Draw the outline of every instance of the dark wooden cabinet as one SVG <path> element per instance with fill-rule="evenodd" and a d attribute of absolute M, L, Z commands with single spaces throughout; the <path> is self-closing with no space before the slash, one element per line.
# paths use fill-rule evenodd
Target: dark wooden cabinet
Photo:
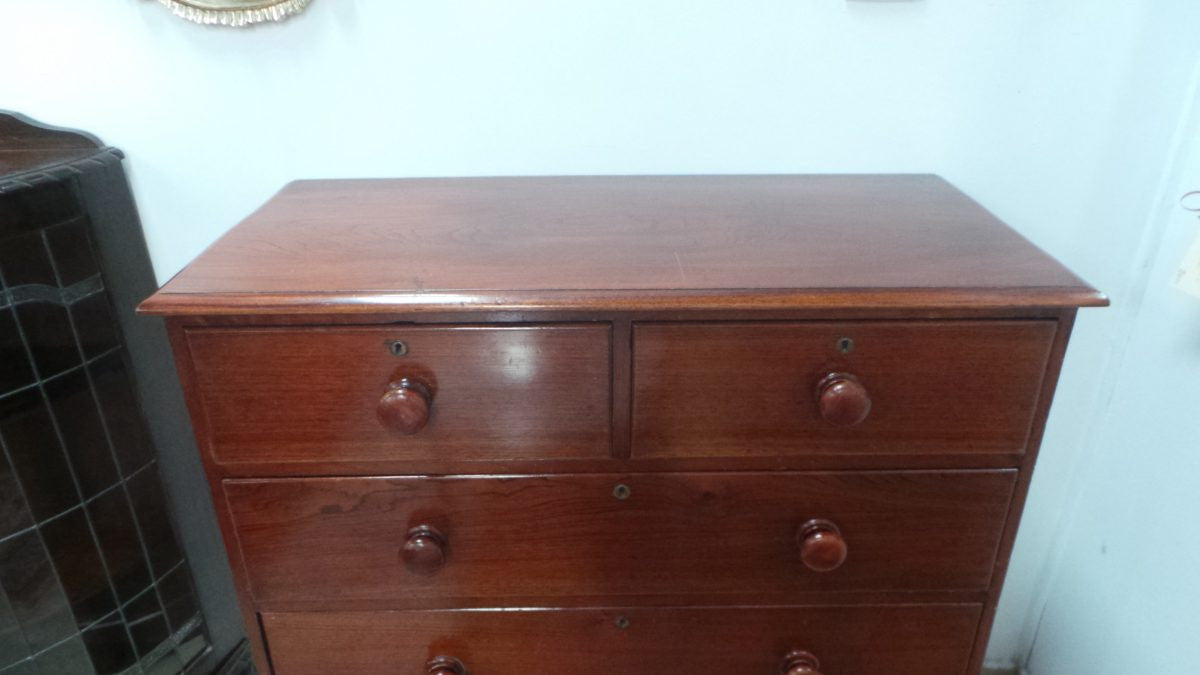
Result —
<path fill-rule="evenodd" d="M 978 604 L 803 606 L 667 608 L 643 607 L 509 611 L 402 611 L 335 613 L 265 613 L 262 621 L 271 641 L 272 659 L 279 673 L 438 674 L 430 665 L 439 661 L 453 674 L 456 666 L 468 673 L 552 673 L 590 675 L 638 673 L 806 675 L 841 673 L 878 673 L 892 675 L 924 675 L 965 671 L 981 609 Z M 789 657 L 800 651 L 812 655 L 812 671 L 793 671 Z"/>
<path fill-rule="evenodd" d="M 159 324 L 136 316 L 133 309 L 157 286 L 120 151 L 83 132 L 53 128 L 0 109 L 0 674 L 146 673 L 239 673 L 236 651 L 245 652 L 234 590 L 220 548 L 216 522 L 208 508 L 175 509 L 191 497 L 205 498 L 204 483 L 187 430 L 187 412 L 174 379 L 166 335 Z"/>
<path fill-rule="evenodd" d="M 892 472 L 568 474 L 510 477 L 397 477 L 229 480 L 223 486 L 256 601 L 315 601 L 306 605 L 378 600 L 437 603 L 479 599 L 533 598 L 559 604 L 574 597 L 657 596 L 669 597 L 759 594 L 798 598 L 806 591 L 867 591 L 986 590 L 1016 474 L 1012 470 L 944 472 Z M 443 554 L 434 574 L 409 573 L 397 548 L 416 527 L 436 531 Z M 805 549 L 820 548 L 821 532 L 801 536 L 805 524 L 816 519 L 832 523 L 846 544 L 845 562 L 828 572 L 805 565 Z"/>
<path fill-rule="evenodd" d="M 533 672 L 830 675 L 977 673 L 1075 312 L 1108 301 L 953 188 L 934 176 L 693 176 L 322 181 L 293 183 L 143 304 L 142 311 L 166 317 L 260 668 L 282 674 L 339 672 L 504 675 Z"/>
<path fill-rule="evenodd" d="M 1057 325 L 1052 321 L 936 321 L 635 324 L 634 333 L 633 457 L 768 456 L 816 453 L 863 454 L 958 454 L 976 452 L 1022 452 L 1026 446 L 1037 399 Z"/>
<path fill-rule="evenodd" d="M 233 330 L 193 329 L 187 331 L 214 461 L 230 465 L 260 462 L 284 463 L 450 459 L 461 460 L 606 458 L 610 443 L 610 328 L 602 323 L 506 327 L 461 325 Z M 389 418 L 389 410 L 410 407 L 419 400 L 419 427 L 398 430 L 399 420 Z M 407 403 L 396 389 L 410 389 Z"/>

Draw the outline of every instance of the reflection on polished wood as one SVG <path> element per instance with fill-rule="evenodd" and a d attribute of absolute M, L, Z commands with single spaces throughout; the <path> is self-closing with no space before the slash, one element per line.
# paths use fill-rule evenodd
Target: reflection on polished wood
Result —
<path fill-rule="evenodd" d="M 829 373 L 817 386 L 817 402 L 821 416 L 828 422 L 837 426 L 852 426 L 862 423 L 870 412 L 872 402 L 867 389 L 856 376 L 848 373 Z"/>
<path fill-rule="evenodd" d="M 167 320 L 260 670 L 281 675 L 412 672 L 433 675 L 621 674 L 956 675 L 978 673 L 1076 309 L 1108 300 L 949 185 L 935 176 L 673 176 L 375 180 L 295 182 L 207 251 L 141 307 Z"/>
<path fill-rule="evenodd" d="M 580 324 L 490 328 L 465 326 L 325 329 L 191 330 L 188 339 L 210 428 L 210 451 L 219 463 L 258 461 L 297 463 L 334 459 L 342 461 L 441 458 L 488 459 L 596 457 L 608 455 L 610 392 L 609 332 L 606 326 Z M 406 356 L 394 357 L 388 344 L 401 338 L 409 345 Z"/>
<path fill-rule="evenodd" d="M 376 408 L 377 415 L 383 425 L 402 435 L 411 435 L 423 429 L 428 422 L 433 398 L 432 388 L 417 377 L 402 377 L 389 384 L 387 389 Z"/>
<path fill-rule="evenodd" d="M 258 602 L 387 599 L 399 606 L 430 598 L 497 598 L 537 596 L 679 594 L 735 596 L 740 593 L 774 593 L 794 597 L 818 591 L 980 591 L 987 588 L 1016 474 L 1010 470 L 959 472 L 887 472 L 586 475 L 565 474 L 513 477 L 399 477 L 227 480 L 224 490 L 249 574 L 250 591 Z M 622 500 L 612 494 L 617 483 L 629 487 L 629 498 Z M 400 546 L 405 563 L 432 574 L 410 574 L 401 566 Z"/>
<path fill-rule="evenodd" d="M 808 652 L 801 650 L 793 650 L 785 659 L 783 666 L 783 671 L 785 675 L 821 675 L 820 669 L 820 662 L 815 656 Z"/>
<path fill-rule="evenodd" d="M 994 451 L 1024 451 L 1057 325 L 1055 321 L 926 321 L 733 323 L 723 322 L 652 324 L 635 326 L 633 457 L 746 456 L 835 451 L 848 454 L 918 452 L 949 454 Z M 853 336 L 856 346 L 848 355 L 836 349 L 840 336 Z M 830 374 L 843 387 L 831 393 Z"/>
<path fill-rule="evenodd" d="M 691 307 L 730 310 L 764 307 L 1071 307 L 1106 303 L 1104 297 L 937 176 L 763 176 L 636 176 L 303 181 L 290 184 L 269 203 L 209 248 L 144 306 L 148 312 L 176 314 L 475 311 L 493 308 L 624 310 L 642 307 L 663 310 Z"/>
<path fill-rule="evenodd" d="M 595 675 L 680 673 L 689 675 L 782 674 L 782 665 L 800 639 L 826 675 L 956 675 L 964 672 L 981 607 L 973 604 L 936 604 L 928 605 L 872 605 L 856 607 L 806 607 L 802 606 L 655 608 L 612 607 L 569 610 L 529 609 L 518 611 L 414 611 L 306 613 L 263 613 L 263 623 L 271 638 L 271 656 L 278 672 L 296 675 L 325 675 L 336 672 L 370 675 L 417 672 L 435 656 L 453 655 L 474 673 L 502 675 L 547 674 Z"/>

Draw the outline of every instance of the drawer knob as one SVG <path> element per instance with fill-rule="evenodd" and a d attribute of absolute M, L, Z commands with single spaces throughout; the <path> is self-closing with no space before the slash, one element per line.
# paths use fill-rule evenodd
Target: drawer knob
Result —
<path fill-rule="evenodd" d="M 856 425 L 864 421 L 870 412 L 872 402 L 866 389 L 853 374 L 841 373 L 831 373 L 821 380 L 817 390 L 818 404 L 821 416 L 830 424 L 847 427 Z"/>
<path fill-rule="evenodd" d="M 442 567 L 445 562 L 447 545 L 445 537 L 434 528 L 426 525 L 420 525 L 409 530 L 401 555 L 405 566 L 413 573 L 426 575 L 432 574 Z"/>
<path fill-rule="evenodd" d="M 427 675 L 467 675 L 467 670 L 463 663 L 456 658 L 445 656 L 438 656 L 428 662 L 426 668 Z"/>
<path fill-rule="evenodd" d="M 848 553 L 847 544 L 837 525 L 827 520 L 813 519 L 801 526 L 797 536 L 802 562 L 810 569 L 817 572 L 828 572 L 839 568 L 844 562 Z"/>
<path fill-rule="evenodd" d="M 818 659 L 809 652 L 801 650 L 797 650 L 790 652 L 785 658 L 781 670 L 784 675 L 821 675 L 819 670 L 820 666 Z"/>
<path fill-rule="evenodd" d="M 377 408 L 377 415 L 384 426 L 398 433 L 406 435 L 415 434 L 425 427 L 428 421 L 433 397 L 430 388 L 420 381 L 413 378 L 404 377 L 391 383 L 379 402 Z"/>

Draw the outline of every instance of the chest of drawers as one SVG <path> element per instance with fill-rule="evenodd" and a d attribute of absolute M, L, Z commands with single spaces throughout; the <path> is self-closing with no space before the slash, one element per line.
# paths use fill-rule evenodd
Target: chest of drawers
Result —
<path fill-rule="evenodd" d="M 1075 312 L 1107 300 L 952 187 L 934 176 L 696 176 L 374 180 L 295 182 L 215 244 L 141 307 L 166 317 L 259 669 L 263 672 L 458 675 L 649 673 L 801 675 L 929 675 L 977 673 Z"/>

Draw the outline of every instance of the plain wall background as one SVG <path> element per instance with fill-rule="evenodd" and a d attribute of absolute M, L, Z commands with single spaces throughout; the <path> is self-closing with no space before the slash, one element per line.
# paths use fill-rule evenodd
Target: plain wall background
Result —
<path fill-rule="evenodd" d="M 1158 211 L 1151 224 L 1162 233 L 1147 258 L 1150 262 L 1144 288 L 1128 298 L 1134 316 L 1125 356 L 1112 375 L 1117 379 L 1112 393 L 1096 412 L 1085 464 L 1073 484 L 1078 489 L 1059 537 L 1057 562 L 1047 582 L 1048 595 L 1028 669 L 1036 674 L 1149 673 L 1156 675 L 1190 675 L 1200 669 L 1200 583 L 1195 579 L 1200 560 L 1200 422 L 1200 299 L 1172 287 L 1183 253 L 1200 231 L 1200 216 L 1181 207 L 1180 195 L 1200 189 L 1200 111 L 1196 109 Z"/>
<path fill-rule="evenodd" d="M 1135 3 L 1124 0 L 963 0 L 533 1 L 316 0 L 306 13 L 283 24 L 239 31 L 186 24 L 151 0 L 2 0 L 0 15 L 0 105 L 55 124 L 82 128 L 123 149 L 161 282 L 290 179 L 315 177 L 614 173 L 939 172 L 1114 298 L 1114 307 L 1080 314 L 989 650 L 989 661 L 1007 664 L 1025 659 L 1063 563 L 1073 565 L 1074 514 L 1095 491 L 1092 461 L 1102 411 L 1114 412 L 1108 424 L 1136 442 L 1137 421 L 1107 407 L 1117 389 L 1132 399 L 1154 392 L 1127 386 L 1122 364 L 1139 319 L 1155 254 L 1170 262 L 1159 218 L 1200 45 L 1195 36 L 1200 2 L 1177 0 Z M 1156 328 L 1195 336 L 1196 321 L 1173 316 Z M 1133 503 L 1158 488 L 1148 479 L 1122 497 Z"/>

